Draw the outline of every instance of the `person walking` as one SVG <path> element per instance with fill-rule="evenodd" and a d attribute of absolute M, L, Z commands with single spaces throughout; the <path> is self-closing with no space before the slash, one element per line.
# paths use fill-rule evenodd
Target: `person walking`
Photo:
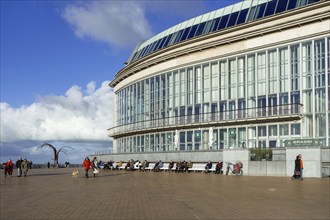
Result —
<path fill-rule="evenodd" d="M 22 157 L 19 157 L 17 161 L 16 160 L 16 165 L 15 163 L 18 173 L 18 177 L 21 177 L 22 175 L 21 165 L 23 161 Z"/>
<path fill-rule="evenodd" d="M 300 162 L 300 168 L 299 166 L 300 170 L 300 180 L 303 180 L 303 168 L 304 170 L 303 164 L 302 155 L 301 154 L 297 155 L 299 156 Z"/>
<path fill-rule="evenodd" d="M 4 164 L 3 162 L 3 166 L 5 171 L 5 179 L 7 176 L 12 177 L 12 174 L 14 165 L 12 161 L 10 160 L 12 159 L 8 159 Z"/>
<path fill-rule="evenodd" d="M 91 168 L 92 164 L 89 158 L 87 156 L 83 162 L 83 166 L 85 171 L 85 177 L 88 178 L 89 178 L 88 173 L 89 169 Z"/>
<path fill-rule="evenodd" d="M 91 165 L 93 170 L 93 174 L 94 178 L 96 177 L 99 172 L 98 168 L 98 164 L 97 157 L 94 157 L 92 161 L 92 164 Z"/>
<path fill-rule="evenodd" d="M 27 160 L 28 159 L 24 159 L 21 165 L 21 168 L 23 176 L 26 177 L 27 175 L 28 170 L 29 168 L 29 164 Z"/>

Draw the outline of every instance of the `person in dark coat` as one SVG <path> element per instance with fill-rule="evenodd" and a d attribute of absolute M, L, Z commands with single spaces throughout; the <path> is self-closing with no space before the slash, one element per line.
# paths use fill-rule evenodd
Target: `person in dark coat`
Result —
<path fill-rule="evenodd" d="M 220 162 L 220 161 L 216 164 L 215 173 L 216 174 L 220 174 L 222 170 L 223 166 L 223 162 Z"/>
<path fill-rule="evenodd" d="M 203 172 L 208 173 L 211 168 L 212 168 L 212 164 L 210 160 L 205 166 L 205 171 Z"/>
<path fill-rule="evenodd" d="M 23 161 L 24 160 L 20 157 L 16 162 L 15 166 L 16 166 L 18 173 L 18 177 L 21 177 L 22 175 L 21 165 Z"/>
<path fill-rule="evenodd" d="M 299 179 L 300 177 L 300 159 L 299 155 L 297 156 L 296 157 L 295 162 L 294 175 L 291 177 L 294 179 Z"/>

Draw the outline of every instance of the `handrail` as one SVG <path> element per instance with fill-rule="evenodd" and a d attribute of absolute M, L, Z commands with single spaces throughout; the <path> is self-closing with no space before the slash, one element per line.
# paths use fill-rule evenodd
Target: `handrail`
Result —
<path fill-rule="evenodd" d="M 299 103 L 295 103 L 291 104 L 287 104 L 268 107 L 262 107 L 239 109 L 206 113 L 187 115 L 160 118 L 131 123 L 114 127 L 108 129 L 108 136 L 116 138 L 129 135 L 157 131 L 173 131 L 173 129 L 184 128 L 190 128 L 207 127 L 221 125 L 238 125 L 256 123 L 262 123 L 269 122 L 299 120 L 302 115 L 302 109 L 303 105 Z"/>

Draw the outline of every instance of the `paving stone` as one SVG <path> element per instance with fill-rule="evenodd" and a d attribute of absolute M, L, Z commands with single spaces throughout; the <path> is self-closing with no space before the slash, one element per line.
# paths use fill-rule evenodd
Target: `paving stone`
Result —
<path fill-rule="evenodd" d="M 306 178 L 302 181 L 281 177 L 226 176 L 222 175 L 197 173 L 143 172 L 136 171 L 132 172 L 126 171 L 101 171 L 98 177 L 84 178 L 84 170 L 79 168 L 79 175 L 75 179 L 71 174 L 74 168 L 53 168 L 49 169 L 31 169 L 27 178 L 21 177 L 4 178 L 3 173 L 0 178 L 1 191 L 0 220 L 25 219 L 41 220 L 54 219 L 151 219 L 269 219 L 330 219 L 330 178 Z"/>

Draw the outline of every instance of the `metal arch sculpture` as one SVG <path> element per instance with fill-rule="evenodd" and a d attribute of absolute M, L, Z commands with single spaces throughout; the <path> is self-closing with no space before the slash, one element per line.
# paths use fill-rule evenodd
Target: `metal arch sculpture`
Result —
<path fill-rule="evenodd" d="M 44 148 L 42 147 L 46 146 L 50 147 L 53 151 L 54 155 L 53 161 L 54 159 L 54 166 L 58 167 L 59 152 L 60 153 L 62 152 L 67 155 L 67 152 L 65 148 L 68 148 L 73 149 L 73 148 L 68 146 L 64 146 L 62 147 L 58 150 L 52 145 L 48 143 L 45 143 L 43 144 L 36 149 L 37 152 L 38 150 Z"/>

